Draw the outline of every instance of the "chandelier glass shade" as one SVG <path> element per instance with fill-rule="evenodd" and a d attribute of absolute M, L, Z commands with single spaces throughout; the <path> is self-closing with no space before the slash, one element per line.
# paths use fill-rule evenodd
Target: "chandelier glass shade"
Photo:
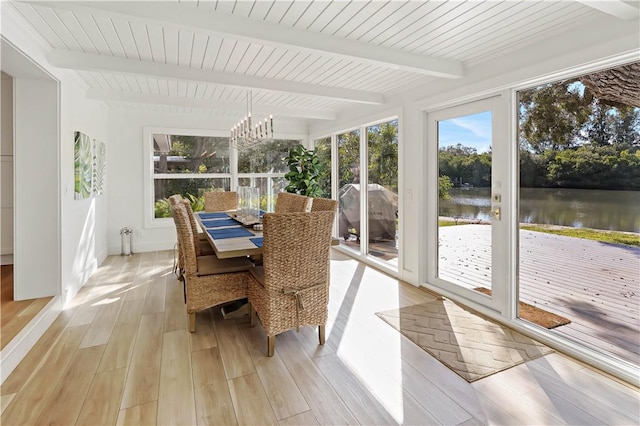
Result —
<path fill-rule="evenodd" d="M 257 119 L 252 114 L 252 94 L 250 90 L 247 94 L 247 115 L 233 127 L 231 128 L 230 139 L 234 147 L 240 150 L 249 149 L 261 143 L 273 141 L 273 116 L 269 114 L 269 118 Z"/>

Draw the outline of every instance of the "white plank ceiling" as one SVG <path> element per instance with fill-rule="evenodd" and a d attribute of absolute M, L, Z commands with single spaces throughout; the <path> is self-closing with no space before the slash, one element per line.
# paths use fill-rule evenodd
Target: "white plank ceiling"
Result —
<path fill-rule="evenodd" d="M 617 14 L 620 19 L 633 19 L 638 12 L 636 6 L 614 0 L 616 11 L 608 7 L 597 9 L 588 3 L 575 1 L 435 1 L 219 0 L 215 1 L 123 2 L 3 2 L 3 7 L 12 7 L 40 37 L 50 51 L 50 61 L 55 66 L 77 70 L 92 98 L 103 99 L 112 107 L 130 110 L 207 114 L 236 120 L 246 113 L 246 99 L 249 89 L 253 94 L 253 110 L 291 119 L 333 119 L 341 111 L 359 104 L 383 104 L 387 96 L 439 79 L 463 77 L 467 68 L 608 14 Z"/>

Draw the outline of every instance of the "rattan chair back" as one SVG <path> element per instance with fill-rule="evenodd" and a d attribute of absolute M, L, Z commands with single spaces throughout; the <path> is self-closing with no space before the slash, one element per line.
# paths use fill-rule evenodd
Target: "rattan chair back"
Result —
<path fill-rule="evenodd" d="M 185 211 L 187 214 L 188 221 L 191 228 L 192 234 L 194 240 L 194 244 L 196 256 L 200 256 L 201 254 L 200 241 L 198 228 L 197 224 L 191 204 L 188 200 L 184 199 L 180 201 L 185 207 Z"/>
<path fill-rule="evenodd" d="M 338 202 L 337 200 L 322 198 L 313 198 L 312 201 L 311 211 L 331 211 L 336 212 L 338 206 Z"/>
<path fill-rule="evenodd" d="M 173 194 L 175 195 L 171 195 L 168 199 L 171 206 L 173 206 L 175 205 L 182 200 L 183 200 L 182 196 L 179 194 Z"/>
<path fill-rule="evenodd" d="M 327 321 L 328 309 L 331 232 L 335 214 L 334 210 L 303 213 L 268 213 L 263 216 L 263 267 L 259 271 L 263 272 L 262 282 L 253 277 L 249 282 L 249 299 L 251 306 L 257 313 L 268 336 L 269 347 L 267 355 L 272 356 L 275 335 L 285 331 L 307 325 L 320 326 L 321 343 L 324 343 L 324 327 Z"/>
<path fill-rule="evenodd" d="M 205 212 L 220 212 L 224 211 L 235 210 L 237 206 L 237 193 L 234 191 L 214 191 L 210 192 L 204 192 L 205 204 Z"/>
<path fill-rule="evenodd" d="M 284 213 L 305 212 L 309 212 L 311 209 L 311 203 L 312 199 L 309 197 L 297 194 L 290 193 L 284 192 L 280 192 L 278 195 L 276 204 L 275 209 L 275 213 Z"/>

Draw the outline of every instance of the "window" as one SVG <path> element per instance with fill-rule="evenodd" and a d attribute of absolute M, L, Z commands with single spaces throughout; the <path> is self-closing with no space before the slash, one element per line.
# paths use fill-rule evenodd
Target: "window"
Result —
<path fill-rule="evenodd" d="M 261 200 L 260 207 L 266 211 L 274 211 L 278 191 L 283 192 L 286 185 L 284 176 L 288 170 L 286 159 L 291 148 L 301 143 L 301 140 L 275 140 L 271 142 L 260 144 L 248 150 L 243 150 L 238 153 L 238 186 L 254 186 L 259 188 Z"/>
<path fill-rule="evenodd" d="M 324 198 L 332 198 L 331 162 L 332 149 L 331 148 L 331 136 L 315 140 L 315 148 L 320 164 L 320 173 L 319 180 L 323 193 L 321 196 Z"/>
<path fill-rule="evenodd" d="M 230 190 L 232 178 L 231 169 L 231 151 L 228 137 L 180 133 L 168 133 L 161 131 L 146 130 L 149 149 L 152 153 L 149 164 L 152 164 L 152 185 L 150 185 L 150 200 L 153 207 L 150 216 L 153 220 L 171 217 L 171 209 L 167 198 L 174 194 L 179 194 L 190 200 L 195 211 L 204 210 L 204 192 L 215 190 Z"/>

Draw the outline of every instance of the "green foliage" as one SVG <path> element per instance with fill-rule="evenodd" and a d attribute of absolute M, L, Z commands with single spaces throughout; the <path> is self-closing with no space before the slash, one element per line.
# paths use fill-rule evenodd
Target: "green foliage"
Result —
<path fill-rule="evenodd" d="M 288 181 L 288 186 L 284 189 L 288 192 L 312 197 L 318 197 L 322 195 L 323 191 L 319 184 L 318 180 L 320 172 L 320 161 L 314 150 L 309 150 L 301 145 L 297 145 L 290 150 L 287 159 L 287 164 L 289 171 L 284 176 Z"/>
<path fill-rule="evenodd" d="M 156 201 L 154 205 L 154 212 L 155 218 L 165 218 L 172 217 L 172 212 L 171 205 L 168 198 L 163 198 Z M 189 200 L 192 210 L 195 212 L 204 210 L 204 196 L 198 197 L 188 193 L 182 196 Z"/>
<path fill-rule="evenodd" d="M 446 199 L 450 197 L 449 191 L 453 188 L 453 184 L 449 176 L 444 175 L 438 177 L 438 192 L 439 198 Z"/>
<path fill-rule="evenodd" d="M 229 173 L 229 139 L 224 137 L 187 136 L 183 135 L 171 135 L 171 148 L 169 152 L 155 152 L 160 158 L 156 171 L 162 173 Z M 182 157 L 183 162 L 169 165 L 166 161 L 166 156 L 173 156 Z"/>
<path fill-rule="evenodd" d="M 337 136 L 338 154 L 339 161 L 338 168 L 339 183 L 338 188 L 340 189 L 345 185 L 351 183 L 360 183 L 360 134 L 359 130 L 355 130 Z"/>
<path fill-rule="evenodd" d="M 250 149 L 242 150 L 238 152 L 238 173 L 283 173 L 287 171 L 286 160 L 290 149 L 299 144 L 299 140 L 274 140 L 272 141 L 258 144 Z"/>
<path fill-rule="evenodd" d="M 398 124 L 397 120 L 392 121 L 367 127 L 368 153 L 368 173 L 369 183 L 377 183 L 391 190 L 397 194 L 398 192 L 398 143 L 397 134 Z"/>
<path fill-rule="evenodd" d="M 520 102 L 520 184 L 524 187 L 553 187 L 599 189 L 640 190 L 640 164 L 638 160 L 640 145 L 640 108 L 601 100 L 586 93 L 578 78 L 545 85 L 519 92 Z"/>
<path fill-rule="evenodd" d="M 458 184 L 469 183 L 477 187 L 483 187 L 490 186 L 491 182 L 491 152 L 478 154 L 475 148 L 467 147 L 458 144 L 455 146 L 449 146 L 440 149 L 438 158 L 439 164 L 439 172 L 441 176 L 448 176 L 451 182 Z"/>
<path fill-rule="evenodd" d="M 548 149 L 557 150 L 574 146 L 580 133 L 580 129 L 589 119 L 591 112 L 590 104 L 580 91 L 575 79 L 548 84 L 532 89 L 519 92 L 520 110 L 520 135 L 523 140 L 527 141 L 530 147 L 534 152 L 541 153 Z"/>
<path fill-rule="evenodd" d="M 171 217 L 172 215 L 171 205 L 167 197 L 156 201 L 154 206 L 155 218 L 164 218 Z"/>
<path fill-rule="evenodd" d="M 640 246 L 640 238 L 637 233 L 632 233 L 613 231 L 607 231 L 583 228 L 560 227 L 545 225 L 521 225 L 520 229 L 547 233 L 572 237 L 592 240 L 609 243 L 629 245 L 630 246 Z"/>
<path fill-rule="evenodd" d="M 319 161 L 318 166 L 319 170 L 318 181 L 320 187 L 322 191 L 321 197 L 328 198 L 332 198 L 331 173 L 331 136 L 320 141 L 317 141 L 315 150 Z"/>
<path fill-rule="evenodd" d="M 191 207 L 194 212 L 203 211 L 204 209 L 205 204 L 204 195 L 200 197 L 195 196 L 191 194 L 187 194 L 186 193 L 185 198 L 189 200 Z"/>

